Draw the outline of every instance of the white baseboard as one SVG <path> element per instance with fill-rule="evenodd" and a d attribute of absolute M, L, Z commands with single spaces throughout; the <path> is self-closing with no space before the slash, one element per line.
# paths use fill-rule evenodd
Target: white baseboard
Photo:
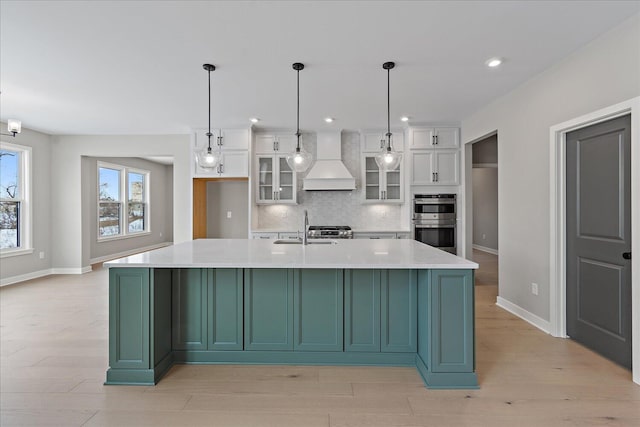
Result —
<path fill-rule="evenodd" d="M 92 271 L 92 270 L 91 266 L 84 266 L 86 267 L 76 268 L 51 268 L 52 274 L 61 275 L 74 275 L 87 273 Z"/>
<path fill-rule="evenodd" d="M 0 279 L 0 287 L 20 282 L 38 278 L 54 274 L 51 269 L 46 269 L 44 270 L 37 271 L 15 276 Z"/>
<path fill-rule="evenodd" d="M 91 265 L 79 268 L 52 268 L 10 277 L 0 279 L 0 287 L 13 284 L 46 276 L 51 275 L 73 275 L 84 274 L 92 271 Z"/>
<path fill-rule="evenodd" d="M 500 254 L 499 253 L 498 250 L 490 248 L 475 244 L 473 244 L 472 247 L 474 249 L 489 253 L 496 255 Z"/>
<path fill-rule="evenodd" d="M 172 245 L 172 242 L 164 242 L 157 244 L 148 246 L 112 254 L 90 259 L 90 264 L 100 263 L 128 256 L 135 254 L 152 250 Z"/>
<path fill-rule="evenodd" d="M 545 320 L 513 303 L 499 296 L 497 298 L 496 305 L 502 308 L 519 317 L 548 334 L 550 334 L 551 329 L 549 321 Z"/>

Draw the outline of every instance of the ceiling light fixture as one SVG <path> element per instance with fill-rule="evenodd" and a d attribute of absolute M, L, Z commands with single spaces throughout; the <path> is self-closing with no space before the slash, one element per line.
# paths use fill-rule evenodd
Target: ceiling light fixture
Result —
<path fill-rule="evenodd" d="M 8 133 L 1 133 L 1 135 L 15 137 L 17 133 L 18 134 L 21 133 L 21 121 L 13 119 L 8 119 L 7 124 L 7 129 L 10 134 Z"/>
<path fill-rule="evenodd" d="M 289 166 L 296 172 L 303 172 L 307 170 L 313 161 L 311 154 L 301 149 L 300 138 L 301 137 L 299 122 L 300 99 L 299 76 L 299 72 L 304 69 L 304 64 L 300 63 L 294 63 L 292 66 L 297 73 L 297 129 L 296 133 L 297 141 L 297 145 L 294 152 L 287 154 L 286 159 Z"/>
<path fill-rule="evenodd" d="M 409 117 L 408 116 L 404 116 L 399 119 L 403 122 L 407 122 L 409 121 Z"/>
<path fill-rule="evenodd" d="M 256 123 L 257 123 L 261 120 L 258 118 L 253 117 L 255 118 L 250 118 L 250 121 L 255 124 Z"/>
<path fill-rule="evenodd" d="M 383 171 L 389 171 L 397 169 L 403 156 L 392 148 L 392 134 L 390 130 L 390 70 L 395 67 L 395 62 L 385 62 L 383 65 L 383 69 L 387 70 L 387 131 L 386 135 L 387 139 L 386 144 L 379 153 L 376 153 L 375 160 L 379 168 Z"/>
<path fill-rule="evenodd" d="M 209 123 L 207 135 L 208 139 L 208 147 L 203 149 L 197 153 L 197 162 L 200 167 L 206 169 L 213 169 L 217 167 L 220 161 L 220 153 L 212 152 L 211 141 L 212 134 L 211 131 L 211 86 L 210 73 L 215 70 L 215 66 L 210 64 L 203 64 L 203 68 L 208 72 L 208 82 L 209 98 L 208 117 Z"/>
<path fill-rule="evenodd" d="M 495 68 L 501 65 L 503 61 L 501 58 L 496 57 L 488 59 L 485 63 L 486 65 L 487 66 L 491 68 Z"/>
<path fill-rule="evenodd" d="M 335 120 L 334 119 L 330 117 L 327 117 L 323 120 L 327 123 L 331 123 Z"/>

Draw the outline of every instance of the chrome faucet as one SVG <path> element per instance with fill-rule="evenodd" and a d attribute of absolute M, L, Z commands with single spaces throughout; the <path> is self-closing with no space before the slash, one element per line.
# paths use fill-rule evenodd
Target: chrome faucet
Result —
<path fill-rule="evenodd" d="M 308 230 L 309 226 L 308 213 L 306 209 L 304 211 L 303 236 L 303 245 L 308 245 Z"/>

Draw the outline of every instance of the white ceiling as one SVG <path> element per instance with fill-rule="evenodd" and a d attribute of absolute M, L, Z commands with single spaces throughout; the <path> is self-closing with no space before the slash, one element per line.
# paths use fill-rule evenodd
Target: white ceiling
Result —
<path fill-rule="evenodd" d="M 207 126 L 207 75 L 201 64 L 212 63 L 218 68 L 212 75 L 213 127 L 249 126 L 249 117 L 260 117 L 259 126 L 295 128 L 295 74 L 290 65 L 297 61 L 307 65 L 301 73 L 301 127 L 306 130 L 386 127 L 386 74 L 381 64 L 392 59 L 397 65 L 391 72 L 391 126 L 401 126 L 400 115 L 409 115 L 413 122 L 457 122 L 547 68 L 640 10 L 640 1 L 475 1 L 471 2 L 369 1 L 246 1 L 219 2 L 195 1 L 43 1 L 0 1 L 0 117 L 21 119 L 23 126 L 53 134 L 155 134 L 180 133 Z M 500 70 L 488 70 L 483 63 L 491 56 L 503 56 L 506 61 Z M 322 118 L 332 115 L 337 121 L 327 126 Z"/>

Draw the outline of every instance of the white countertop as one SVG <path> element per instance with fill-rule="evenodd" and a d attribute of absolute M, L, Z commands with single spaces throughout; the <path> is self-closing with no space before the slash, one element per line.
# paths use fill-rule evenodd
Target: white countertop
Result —
<path fill-rule="evenodd" d="M 352 228 L 353 233 L 409 233 L 412 231 L 409 229 L 362 229 Z M 264 229 L 254 229 L 250 231 L 253 233 L 294 233 L 298 232 L 297 230 L 274 228 L 270 229 L 266 228 Z"/>
<path fill-rule="evenodd" d="M 311 244 L 306 246 L 293 244 L 274 244 L 274 240 L 248 239 L 198 239 L 106 262 L 106 267 L 184 268 L 338 268 L 361 269 L 368 268 L 391 269 L 478 269 L 478 264 L 410 239 L 337 239 L 335 244 Z"/>

